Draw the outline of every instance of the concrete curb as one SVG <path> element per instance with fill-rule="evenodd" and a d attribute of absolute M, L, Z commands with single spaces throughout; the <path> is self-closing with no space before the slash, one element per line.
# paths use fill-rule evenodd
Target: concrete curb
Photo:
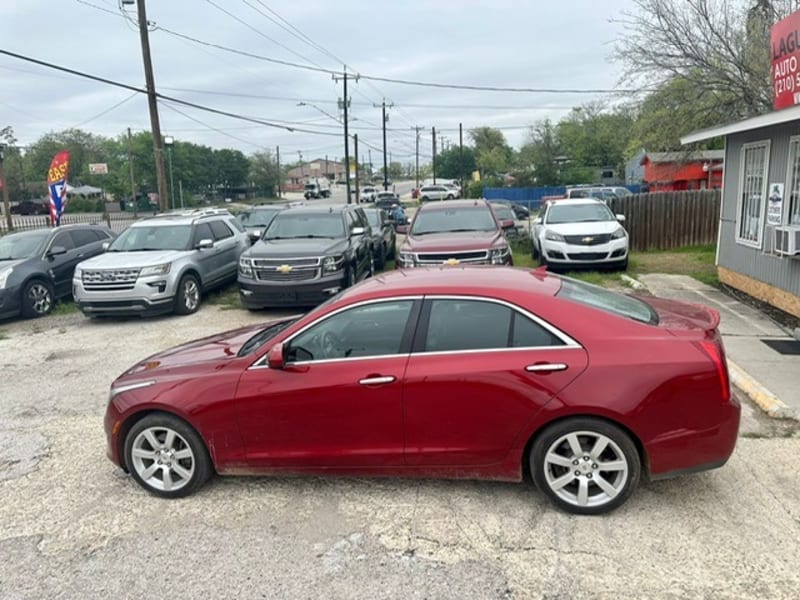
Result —
<path fill-rule="evenodd" d="M 647 290 L 647 286 L 643 283 L 632 277 L 624 273 L 620 274 L 620 278 L 625 284 L 634 289 L 638 291 Z"/>
<path fill-rule="evenodd" d="M 762 385 L 734 362 L 728 359 L 728 364 L 731 384 L 750 399 L 770 417 L 780 419 L 793 419 L 797 420 L 798 416 L 796 412 L 775 396 L 772 392 Z"/>

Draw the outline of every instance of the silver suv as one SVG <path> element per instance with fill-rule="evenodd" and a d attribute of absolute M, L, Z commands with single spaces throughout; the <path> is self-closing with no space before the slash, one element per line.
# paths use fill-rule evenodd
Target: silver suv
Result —
<path fill-rule="evenodd" d="M 242 225 L 226 210 L 211 209 L 160 215 L 144 219 L 133 224 L 111 243 L 106 253 L 78 264 L 73 275 L 73 298 L 86 316 L 109 315 L 149 315 L 166 313 L 191 314 L 199 308 L 202 292 L 236 281 L 239 255 L 251 245 Z"/>

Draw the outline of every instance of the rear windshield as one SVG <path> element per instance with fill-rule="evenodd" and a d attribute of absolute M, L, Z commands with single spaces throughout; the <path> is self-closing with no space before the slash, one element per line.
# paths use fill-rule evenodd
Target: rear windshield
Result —
<path fill-rule="evenodd" d="M 608 312 L 626 318 L 654 325 L 658 325 L 658 317 L 656 312 L 645 302 L 636 298 L 608 290 L 604 288 L 562 276 L 562 285 L 556 296 Z"/>

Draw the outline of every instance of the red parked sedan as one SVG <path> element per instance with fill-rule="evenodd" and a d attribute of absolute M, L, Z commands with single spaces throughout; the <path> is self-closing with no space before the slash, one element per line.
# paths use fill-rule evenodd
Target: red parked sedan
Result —
<path fill-rule="evenodd" d="M 312 473 L 471 478 L 519 481 L 529 469 L 539 489 L 564 510 L 591 515 L 611 510 L 626 501 L 642 477 L 653 479 L 722 466 L 734 450 L 741 408 L 731 395 L 716 311 L 701 306 L 656 298 L 637 299 L 549 273 L 502 267 L 444 267 L 391 272 L 350 288 L 303 317 L 238 330 L 184 345 L 139 362 L 112 384 L 105 422 L 109 457 L 148 491 L 163 497 L 185 496 L 199 488 L 212 474 Z"/>

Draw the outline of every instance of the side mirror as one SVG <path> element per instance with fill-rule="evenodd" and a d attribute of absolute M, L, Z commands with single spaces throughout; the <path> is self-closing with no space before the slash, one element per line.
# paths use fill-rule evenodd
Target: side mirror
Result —
<path fill-rule="evenodd" d="M 396 228 L 396 232 L 400 234 L 407 235 L 409 229 L 408 224 L 398 224 Z"/>
<path fill-rule="evenodd" d="M 268 365 L 270 369 L 282 370 L 285 364 L 284 355 L 284 347 L 282 343 L 278 343 L 269 350 L 268 357 Z"/>
<path fill-rule="evenodd" d="M 537 225 L 541 225 L 543 222 L 543 218 L 541 217 L 536 217 L 534 220 L 534 224 Z"/>
<path fill-rule="evenodd" d="M 104 252 L 107 251 L 110 246 L 110 243 L 108 242 L 103 242 L 101 246 L 101 247 Z"/>
<path fill-rule="evenodd" d="M 363 235 L 366 231 L 367 230 L 363 227 L 353 227 L 351 231 L 351 235 Z"/>
<path fill-rule="evenodd" d="M 248 236 L 252 245 L 254 243 L 257 242 L 260 238 L 261 234 L 260 230 L 254 230 L 256 231 L 252 231 L 248 232 Z"/>
<path fill-rule="evenodd" d="M 201 250 L 205 249 L 209 249 L 213 247 L 213 240 L 209 239 L 201 239 L 196 246 L 196 248 Z"/>
<path fill-rule="evenodd" d="M 47 254 L 49 256 L 54 256 L 66 254 L 67 250 L 65 247 L 61 246 L 52 246 L 49 250 Z"/>
<path fill-rule="evenodd" d="M 616 220 L 621 223 L 624 223 L 626 219 L 625 215 L 619 214 L 616 215 Z"/>

